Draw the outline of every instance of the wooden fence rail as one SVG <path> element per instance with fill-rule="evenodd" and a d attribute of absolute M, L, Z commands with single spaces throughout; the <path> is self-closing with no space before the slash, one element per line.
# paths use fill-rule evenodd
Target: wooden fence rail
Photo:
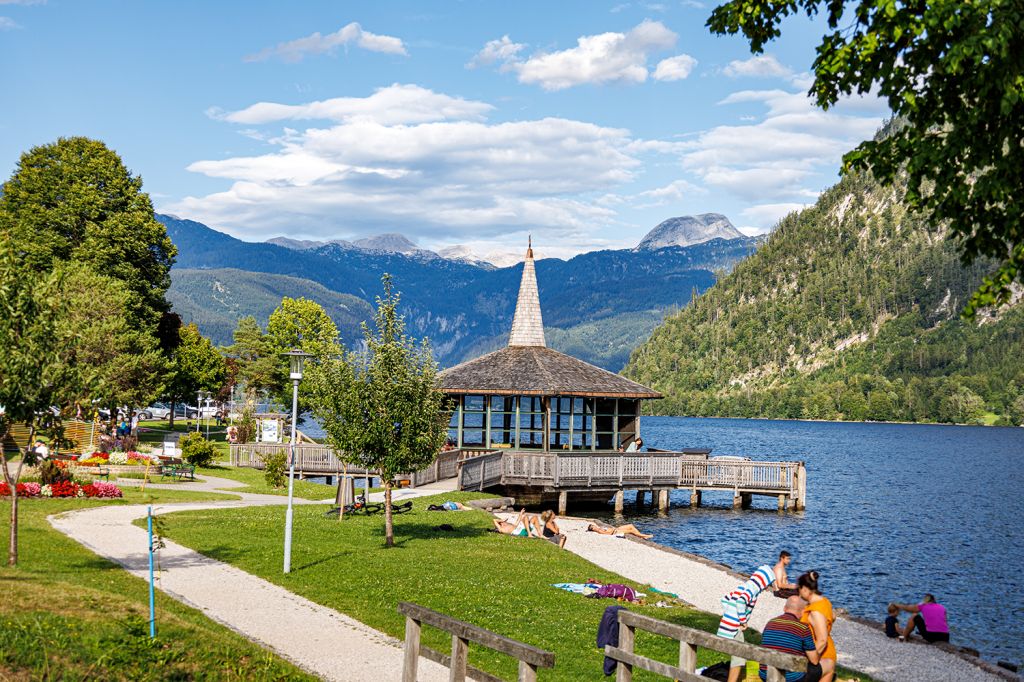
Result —
<path fill-rule="evenodd" d="M 470 673 L 473 679 L 489 682 L 501 682 L 499 678 L 468 666 L 468 643 L 474 642 L 519 660 L 518 682 L 535 682 L 538 667 L 553 668 L 555 663 L 555 657 L 553 653 L 500 635 L 480 627 L 413 603 L 400 602 L 397 611 L 406 617 L 403 682 L 416 682 L 418 662 L 421 655 L 450 668 L 449 682 L 463 682 Z M 446 656 L 421 644 L 421 630 L 424 623 L 450 633 L 452 638 L 451 656 Z"/>
<path fill-rule="evenodd" d="M 623 609 L 618 612 L 619 628 L 619 646 L 606 646 L 605 655 L 617 661 L 616 682 L 632 682 L 633 669 L 637 668 L 683 682 L 706 682 L 707 678 L 696 675 L 697 648 L 702 647 L 767 665 L 767 682 L 785 682 L 784 671 L 805 672 L 808 666 L 807 657 L 801 657 L 730 639 L 723 638 L 711 633 L 663 621 Z M 634 650 L 636 628 L 676 640 L 680 643 L 679 664 L 674 666 L 639 655 Z"/>

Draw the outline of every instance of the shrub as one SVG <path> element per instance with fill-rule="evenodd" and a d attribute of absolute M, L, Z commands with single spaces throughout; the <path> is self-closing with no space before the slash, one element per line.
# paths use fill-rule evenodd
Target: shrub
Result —
<path fill-rule="evenodd" d="M 273 488 L 280 488 L 285 485 L 287 478 L 286 474 L 287 468 L 287 453 L 283 450 L 278 450 L 276 453 L 264 455 L 261 458 L 264 465 L 264 474 L 266 483 Z"/>
<path fill-rule="evenodd" d="M 237 425 L 237 443 L 250 443 L 255 436 L 256 426 L 254 412 L 251 407 L 246 407 L 243 411 L 240 419 Z"/>
<path fill-rule="evenodd" d="M 205 439 L 199 432 L 193 432 L 181 439 L 179 443 L 184 459 L 192 465 L 201 467 L 208 466 L 212 463 L 215 455 L 215 450 L 213 444 Z"/>
<path fill-rule="evenodd" d="M 56 460 L 45 460 L 39 464 L 39 472 L 40 480 L 43 485 L 51 485 L 56 483 L 73 481 L 73 475 L 64 462 Z"/>

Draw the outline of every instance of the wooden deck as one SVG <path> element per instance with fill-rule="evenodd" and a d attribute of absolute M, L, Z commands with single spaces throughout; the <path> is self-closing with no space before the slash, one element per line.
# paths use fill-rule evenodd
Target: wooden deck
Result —
<path fill-rule="evenodd" d="M 558 495 L 560 509 L 564 514 L 569 494 L 595 498 L 605 494 L 615 497 L 616 510 L 621 511 L 624 490 L 637 490 L 639 502 L 647 491 L 658 492 L 660 509 L 668 509 L 668 491 L 680 489 L 691 491 L 691 505 L 699 505 L 703 491 L 732 491 L 734 496 L 734 507 L 748 507 L 753 494 L 777 497 L 780 508 L 804 509 L 806 500 L 806 467 L 802 461 L 755 461 L 709 458 L 706 452 L 578 453 L 503 451 L 481 455 L 461 461 L 459 487 L 464 490 L 481 490 L 499 488 L 548 496 Z"/>

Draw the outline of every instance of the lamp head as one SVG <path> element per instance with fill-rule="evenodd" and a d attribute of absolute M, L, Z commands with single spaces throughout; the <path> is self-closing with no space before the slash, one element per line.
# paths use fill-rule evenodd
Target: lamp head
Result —
<path fill-rule="evenodd" d="M 294 381 L 302 380 L 305 359 L 312 356 L 299 349 L 293 349 L 285 353 L 282 353 L 282 356 L 288 357 L 290 366 L 290 379 Z"/>

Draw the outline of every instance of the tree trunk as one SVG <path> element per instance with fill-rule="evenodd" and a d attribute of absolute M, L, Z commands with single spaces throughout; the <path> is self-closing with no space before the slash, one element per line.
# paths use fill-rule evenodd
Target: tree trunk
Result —
<path fill-rule="evenodd" d="M 11 489 L 11 509 L 10 532 L 8 554 L 8 566 L 16 566 L 18 559 L 18 499 L 16 483 L 10 485 Z"/>
<path fill-rule="evenodd" d="M 388 548 L 393 547 L 394 543 L 393 526 L 393 520 L 391 503 L 392 497 L 391 480 L 384 480 L 385 517 L 385 546 Z"/>
<path fill-rule="evenodd" d="M 175 409 L 176 405 L 175 401 L 172 399 L 170 402 L 169 427 L 170 430 L 173 430 L 174 426 Z"/>

